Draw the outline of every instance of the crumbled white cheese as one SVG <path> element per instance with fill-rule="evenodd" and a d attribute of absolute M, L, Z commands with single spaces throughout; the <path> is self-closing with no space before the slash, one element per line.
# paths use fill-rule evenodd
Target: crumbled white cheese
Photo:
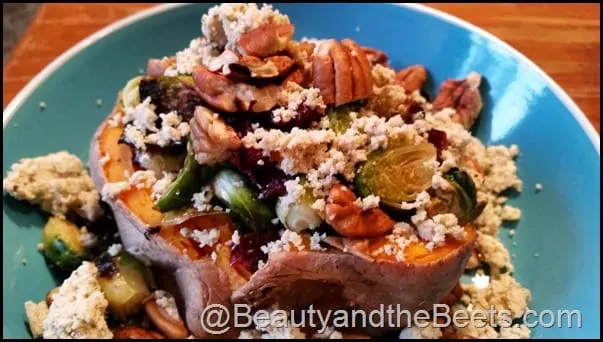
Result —
<path fill-rule="evenodd" d="M 69 278 L 65 280 L 54 297 L 47 316 L 44 320 L 43 339 L 111 339 L 113 335 L 105 319 L 105 312 L 109 304 L 104 296 L 97 279 L 98 270 L 93 263 L 84 261 L 81 266 L 74 271 Z"/>
<path fill-rule="evenodd" d="M 98 241 L 98 237 L 93 233 L 88 231 L 87 227 L 83 226 L 80 230 L 80 234 L 79 239 L 83 247 L 87 248 L 91 248 L 95 246 L 96 245 Z"/>
<path fill-rule="evenodd" d="M 31 333 L 33 338 L 36 339 L 42 337 L 43 333 L 43 323 L 48 314 L 48 307 L 45 301 L 42 301 L 37 304 L 31 301 L 27 301 L 24 305 L 27 318 Z"/>
<path fill-rule="evenodd" d="M 210 257 L 212 261 L 213 262 L 215 263 L 217 259 L 218 256 L 216 252 L 214 251 L 213 250 L 210 256 Z"/>
<path fill-rule="evenodd" d="M 193 202 L 193 207 L 200 212 L 209 212 L 214 210 L 214 206 L 211 205 L 210 202 L 213 199 L 214 195 L 213 189 L 211 185 L 207 185 L 202 188 L 200 192 L 193 194 L 191 201 Z"/>
<path fill-rule="evenodd" d="M 232 241 L 234 245 L 236 245 L 240 244 L 240 238 L 239 231 L 237 230 L 235 230 L 231 237 L 231 241 Z"/>
<path fill-rule="evenodd" d="M 425 209 L 417 210 L 417 213 L 410 218 L 417 228 L 418 233 L 421 238 L 427 241 L 426 248 L 431 249 L 440 246 L 444 244 L 446 236 L 451 236 L 456 239 L 459 240 L 464 238 L 466 233 L 462 227 L 458 225 L 458 218 L 453 214 L 440 214 L 436 215 L 432 218 L 428 218 Z"/>
<path fill-rule="evenodd" d="M 506 205 L 502 207 L 501 218 L 505 221 L 516 221 L 520 220 L 521 216 L 521 210 L 510 205 Z"/>
<path fill-rule="evenodd" d="M 507 250 L 497 237 L 479 232 L 477 237 L 476 246 L 482 255 L 482 260 L 490 265 L 490 270 L 493 275 L 498 275 L 504 268 L 509 272 L 513 272 L 514 268 L 511 262 L 509 253 Z"/>
<path fill-rule="evenodd" d="M 369 196 L 362 198 L 360 198 L 360 197 L 355 200 L 354 204 L 363 211 L 368 210 L 374 208 L 379 208 L 380 198 L 381 197 L 373 195 L 369 195 Z"/>
<path fill-rule="evenodd" d="M 122 122 L 123 118 L 123 114 L 120 112 L 116 112 L 115 114 L 111 116 L 109 120 L 107 122 L 110 127 L 118 127 Z"/>
<path fill-rule="evenodd" d="M 292 82 L 288 82 L 280 94 L 280 102 L 282 106 L 272 111 L 274 122 L 288 122 L 297 116 L 299 107 L 303 105 L 310 109 L 324 110 L 326 107 L 320 94 L 320 90 L 316 88 L 304 88 Z"/>
<path fill-rule="evenodd" d="M 535 188 L 537 192 L 542 191 L 543 187 L 542 184 L 538 183 L 535 186 Z"/>
<path fill-rule="evenodd" d="M 434 327 L 432 322 L 422 322 L 425 323 L 420 326 L 413 326 L 404 329 L 400 332 L 399 339 L 438 339 L 442 338 L 442 332 L 440 328 Z"/>
<path fill-rule="evenodd" d="M 322 247 L 320 243 L 320 242 L 326 238 L 326 233 L 320 234 L 318 232 L 314 232 L 311 237 L 310 242 L 310 249 L 313 250 L 320 251 L 324 251 L 327 249 L 323 247 Z"/>
<path fill-rule="evenodd" d="M 154 296 L 156 304 L 162 309 L 172 318 L 176 320 L 180 320 L 180 318 L 178 310 L 175 299 L 170 293 L 163 290 L 157 290 L 154 292 Z"/>
<path fill-rule="evenodd" d="M 476 273 L 474 277 L 472 277 L 472 281 L 474 285 L 477 289 L 484 289 L 488 287 L 490 282 L 490 277 L 486 275 L 480 273 Z"/>
<path fill-rule="evenodd" d="M 63 218 L 70 212 L 76 213 L 83 218 L 93 222 L 104 213 L 99 203 L 100 197 L 92 180 L 85 170 L 82 162 L 78 157 L 65 151 L 61 151 L 36 158 L 24 158 L 13 164 L 3 182 L 3 189 L 16 199 L 25 200 L 35 205 L 39 205 L 41 209 L 55 216 Z"/>
<path fill-rule="evenodd" d="M 376 64 L 372 66 L 371 72 L 375 87 L 379 88 L 393 83 L 395 78 L 396 72 L 391 68 L 384 66 L 381 64 Z"/>
<path fill-rule="evenodd" d="M 108 201 L 114 198 L 119 194 L 130 189 L 131 187 L 129 181 L 120 181 L 118 182 L 105 183 L 101 191 L 102 198 L 104 201 Z"/>
<path fill-rule="evenodd" d="M 123 248 L 121 244 L 113 244 L 107 249 L 107 253 L 110 255 L 114 257 L 118 255 L 122 250 Z"/>
<path fill-rule="evenodd" d="M 96 100 L 96 104 L 99 108 L 100 107 L 103 105 L 103 100 L 99 98 L 99 99 Z"/>
<path fill-rule="evenodd" d="M 254 3 L 247 4 L 241 3 L 224 3 L 210 8 L 208 12 L 202 16 L 202 31 L 204 36 L 210 41 L 215 43 L 217 47 L 244 53 L 238 46 L 238 41 L 241 36 L 265 23 L 282 24 L 290 24 L 289 18 L 276 10 L 270 5 L 265 4 L 260 8 Z"/>
<path fill-rule="evenodd" d="M 182 118 L 174 111 L 166 114 L 159 114 L 161 121 L 161 127 L 158 132 L 150 134 L 145 137 L 145 142 L 148 143 L 155 144 L 161 147 L 168 146 L 171 142 L 180 140 L 184 137 L 188 135 L 190 131 L 190 127 L 188 123 L 182 122 Z"/>
<path fill-rule="evenodd" d="M 46 102 L 42 101 L 39 103 L 39 107 L 42 111 L 43 110 L 47 108 L 47 106 Z"/>
<path fill-rule="evenodd" d="M 130 185 L 138 189 L 142 189 L 145 188 L 150 189 L 153 187 L 157 180 L 155 176 L 155 172 L 148 170 L 137 170 L 129 177 L 129 181 Z"/>
<path fill-rule="evenodd" d="M 180 231 L 180 234 L 186 237 L 192 238 L 194 240 L 198 243 L 200 248 L 207 246 L 213 246 L 219 241 L 220 235 L 220 230 L 216 228 L 200 230 L 190 230 L 186 228 L 182 228 Z"/>
<path fill-rule="evenodd" d="M 153 186 L 152 193 L 151 198 L 152 196 L 153 201 L 156 201 L 160 199 L 163 194 L 165 194 L 168 189 L 170 184 L 174 181 L 177 175 L 177 173 L 173 173 L 163 172 L 163 175 L 158 181 L 157 180 Z"/>
<path fill-rule="evenodd" d="M 262 252 L 269 255 L 275 253 L 283 251 L 292 251 L 291 246 L 295 247 L 298 250 L 304 250 L 305 248 L 302 237 L 297 233 L 293 231 L 289 230 L 285 230 L 281 232 L 281 236 L 280 240 L 273 241 L 269 242 L 265 245 L 260 247 Z"/>

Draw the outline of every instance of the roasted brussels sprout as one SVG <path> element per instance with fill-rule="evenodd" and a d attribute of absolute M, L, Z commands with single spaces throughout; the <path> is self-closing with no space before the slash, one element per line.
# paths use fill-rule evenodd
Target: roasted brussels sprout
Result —
<path fill-rule="evenodd" d="M 276 214 L 280 221 L 287 229 L 298 232 L 308 229 L 313 229 L 318 227 L 323 221 L 316 209 L 312 208 L 312 205 L 316 199 L 312 195 L 311 191 L 305 189 L 303 194 L 299 203 L 287 203 L 282 196 L 277 200 L 276 207 Z M 301 184 L 306 183 L 302 179 Z"/>
<path fill-rule="evenodd" d="M 87 253 L 80 240 L 80 230 L 74 223 L 57 217 L 50 217 L 44 228 L 42 233 L 43 253 L 48 260 L 59 268 L 65 271 L 71 271 L 78 267 L 87 256 Z"/>
<path fill-rule="evenodd" d="M 176 154 L 163 151 L 153 150 L 136 150 L 134 160 L 136 164 L 147 170 L 154 171 L 157 177 L 161 177 L 164 172 L 176 172 L 180 170 L 186 155 L 185 153 L 176 153 Z"/>
<path fill-rule="evenodd" d="M 130 107 L 134 107 L 141 103 L 141 99 L 139 90 L 139 86 L 143 76 L 138 76 L 129 80 L 125 86 L 122 91 L 121 98 L 121 105 L 123 108 Z"/>
<path fill-rule="evenodd" d="M 375 195 L 380 197 L 381 202 L 395 208 L 399 208 L 401 202 L 414 200 L 419 193 L 429 188 L 437 165 L 436 158 L 436 149 L 431 143 L 423 142 L 416 145 L 409 143 L 403 143 L 401 140 L 385 149 L 375 151 L 369 154 L 367 161 L 359 167 L 355 180 L 356 189 L 361 196 Z"/>
<path fill-rule="evenodd" d="M 184 162 L 184 166 L 177 177 L 169 186 L 167 191 L 160 198 L 155 205 L 159 211 L 164 212 L 175 210 L 184 206 L 189 203 L 193 195 L 201 189 L 203 185 L 210 181 L 211 177 L 215 174 L 216 166 L 212 165 L 200 165 L 195 159 L 192 150 L 189 145 L 188 152 Z"/>
<path fill-rule="evenodd" d="M 144 78 L 140 83 L 140 98 L 144 99 L 151 96 L 151 101 L 157 108 L 157 112 L 167 113 L 173 111 L 177 111 L 177 113 L 187 120 L 192 117 L 196 106 L 202 105 L 202 101 L 195 90 L 194 83 L 192 76 L 184 75 L 180 75 L 176 77 L 169 77 L 163 76 L 158 79 L 150 78 Z"/>
<path fill-rule="evenodd" d="M 147 284 L 149 273 L 145 266 L 128 252 L 121 250 L 117 255 L 113 256 L 108 253 L 102 254 L 96 262 L 99 272 L 98 280 L 102 291 L 109 304 L 109 310 L 116 318 L 122 320 L 135 313 L 142 307 L 143 301 L 149 297 L 151 293 Z"/>
<path fill-rule="evenodd" d="M 442 213 L 452 213 L 456 215 L 461 226 L 473 220 L 479 213 L 477 203 L 477 193 L 475 185 L 469 174 L 462 170 L 457 168 L 452 168 L 442 176 L 447 180 L 451 186 L 450 190 L 437 191 L 436 196 L 432 198 L 431 204 L 428 209 L 431 215 Z"/>
<path fill-rule="evenodd" d="M 271 221 L 274 216 L 270 208 L 260 200 L 257 193 L 245 183 L 245 179 L 241 175 L 230 169 L 223 169 L 217 173 L 212 183 L 214 192 L 217 198 L 225 204 L 231 210 L 231 214 L 247 228 L 257 232 L 268 231 L 272 226 Z"/>

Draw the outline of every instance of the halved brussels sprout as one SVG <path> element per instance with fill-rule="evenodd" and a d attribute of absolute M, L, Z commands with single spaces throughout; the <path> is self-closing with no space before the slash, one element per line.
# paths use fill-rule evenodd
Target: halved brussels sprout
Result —
<path fill-rule="evenodd" d="M 50 217 L 42 232 L 43 253 L 50 262 L 65 271 L 71 271 L 78 267 L 87 256 L 87 253 L 80 240 L 80 230 L 74 223 L 57 217 Z"/>
<path fill-rule="evenodd" d="M 115 257 L 107 253 L 103 254 L 97 261 L 97 266 L 99 270 L 98 280 L 102 291 L 109 304 L 109 310 L 116 318 L 122 320 L 135 313 L 142 307 L 143 301 L 149 298 L 151 293 L 147 284 L 149 272 L 144 265 L 128 252 L 121 250 Z"/>
<path fill-rule="evenodd" d="M 380 197 L 381 202 L 398 209 L 402 201 L 413 201 L 419 193 L 429 188 L 437 165 L 436 158 L 437 150 L 431 143 L 423 142 L 416 145 L 399 141 L 385 149 L 375 151 L 370 153 L 366 162 L 359 167 L 355 180 L 356 189 L 361 196 L 375 195 Z"/>
<path fill-rule="evenodd" d="M 151 97 L 151 103 L 157 106 L 156 112 L 168 113 L 175 110 L 180 115 L 187 120 L 192 117 L 196 106 L 202 105 L 202 101 L 195 88 L 192 76 L 188 75 L 180 75 L 176 77 L 171 77 L 163 76 L 157 79 L 153 78 L 145 78 L 141 81 L 139 87 L 140 97 L 143 101 L 146 97 Z"/>
<path fill-rule="evenodd" d="M 260 232 L 270 230 L 272 226 L 271 221 L 274 216 L 270 208 L 260 200 L 257 193 L 247 185 L 243 176 L 230 169 L 223 169 L 217 173 L 212 183 L 214 192 L 217 198 L 225 204 L 231 210 L 231 214 L 243 224 L 247 228 L 253 231 Z"/>
<path fill-rule="evenodd" d="M 457 168 L 452 168 L 442 177 L 450 183 L 452 189 L 449 191 L 438 191 L 432 199 L 429 209 L 431 215 L 442 213 L 452 213 L 456 215 L 460 226 L 473 220 L 479 214 L 477 211 L 477 193 L 475 185 L 469 174 L 462 170 Z"/>
<path fill-rule="evenodd" d="M 319 227 L 323 220 L 319 215 L 317 210 L 311 207 L 316 199 L 309 190 L 305 188 L 299 203 L 286 203 L 283 196 L 277 200 L 275 210 L 280 222 L 288 229 L 297 232 L 307 229 L 313 229 Z M 306 179 L 303 179 L 299 184 L 304 184 Z"/>
<path fill-rule="evenodd" d="M 141 103 L 139 88 L 140 82 L 143 78 L 142 76 L 138 76 L 128 81 L 122 91 L 121 98 L 121 104 L 123 108 L 134 107 Z"/>
<path fill-rule="evenodd" d="M 172 153 L 165 151 L 160 151 L 146 150 L 144 151 L 136 149 L 134 161 L 143 168 L 155 172 L 156 177 L 161 177 L 164 172 L 176 172 L 181 169 L 186 155 L 185 153 Z"/>
<path fill-rule="evenodd" d="M 184 162 L 184 166 L 174 181 L 169 185 L 168 189 L 160 198 L 155 205 L 159 211 L 164 212 L 175 210 L 184 206 L 190 202 L 193 195 L 201 189 L 212 178 L 216 171 L 216 166 L 212 165 L 201 165 L 196 161 L 192 149 L 189 145 L 188 152 Z"/>

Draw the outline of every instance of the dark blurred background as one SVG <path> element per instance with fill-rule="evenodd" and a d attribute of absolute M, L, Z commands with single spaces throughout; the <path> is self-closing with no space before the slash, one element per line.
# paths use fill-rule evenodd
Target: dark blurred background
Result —
<path fill-rule="evenodd" d="M 41 4 L 23 3 L 17 3 L 7 4 L 3 3 L 3 66 L 19 39 L 34 16 L 40 5 Z"/>

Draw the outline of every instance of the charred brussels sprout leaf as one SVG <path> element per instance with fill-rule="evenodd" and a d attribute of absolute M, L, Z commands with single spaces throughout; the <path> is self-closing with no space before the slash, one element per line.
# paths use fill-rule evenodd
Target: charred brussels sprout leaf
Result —
<path fill-rule="evenodd" d="M 258 194 L 245 183 L 245 179 L 241 175 L 230 169 L 222 169 L 215 177 L 212 184 L 216 197 L 226 205 L 231 210 L 231 214 L 247 228 L 253 231 L 259 232 L 268 231 L 272 226 L 271 221 L 274 216 L 271 210 L 259 199 Z"/>
<path fill-rule="evenodd" d="M 358 111 L 362 105 L 361 100 L 356 102 L 350 103 L 333 108 L 330 109 L 327 114 L 327 117 L 329 121 L 329 127 L 334 131 L 339 134 L 344 133 L 352 124 L 352 119 L 350 113 L 354 111 Z"/>
<path fill-rule="evenodd" d="M 140 88 L 141 81 L 143 80 L 142 76 L 140 76 L 130 79 L 122 90 L 120 104 L 122 108 L 130 107 L 134 107 L 141 103 Z"/>
<path fill-rule="evenodd" d="M 55 217 L 50 217 L 42 232 L 43 253 L 48 260 L 59 268 L 65 271 L 71 271 L 78 267 L 87 256 L 86 250 L 80 241 L 80 230 L 76 225 L 69 221 Z"/>
<path fill-rule="evenodd" d="M 477 205 L 477 193 L 475 185 L 469 174 L 457 168 L 453 168 L 444 175 L 444 178 L 450 183 L 454 190 L 449 202 L 449 211 L 457 216 L 460 224 L 462 225 L 470 221 L 474 218 Z"/>
<path fill-rule="evenodd" d="M 363 196 L 375 195 L 380 197 L 381 202 L 398 209 L 401 202 L 414 200 L 419 193 L 429 188 L 437 165 L 436 158 L 436 150 L 434 146 L 426 142 L 422 142 L 417 145 L 406 143 L 400 141 L 390 147 L 370 153 L 365 163 L 359 167 L 355 181 L 356 190 Z"/>
<path fill-rule="evenodd" d="M 156 112 L 166 113 L 175 111 L 186 120 L 192 118 L 196 106 L 202 105 L 202 101 L 197 93 L 192 76 L 182 76 L 170 77 L 163 76 L 158 79 L 150 78 L 141 79 L 139 88 L 141 101 L 151 96 L 151 103 L 157 106 Z"/>

